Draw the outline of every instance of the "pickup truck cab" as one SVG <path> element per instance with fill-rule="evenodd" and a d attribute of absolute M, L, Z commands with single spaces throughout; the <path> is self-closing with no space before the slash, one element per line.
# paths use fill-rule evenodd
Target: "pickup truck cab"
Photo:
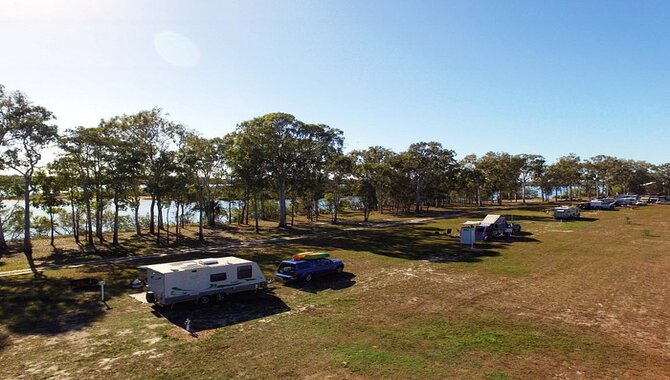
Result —
<path fill-rule="evenodd" d="M 340 259 L 320 258 L 321 259 L 305 260 L 294 260 L 296 259 L 285 260 L 280 263 L 277 270 L 276 275 L 279 279 L 284 281 L 299 280 L 310 282 L 313 278 L 334 273 L 341 273 L 344 268 L 344 264 Z"/>

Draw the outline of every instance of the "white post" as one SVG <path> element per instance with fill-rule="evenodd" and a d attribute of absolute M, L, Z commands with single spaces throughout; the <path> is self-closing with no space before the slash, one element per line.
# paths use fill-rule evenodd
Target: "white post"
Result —
<path fill-rule="evenodd" d="M 99 281 L 99 284 L 101 288 L 101 299 L 104 303 L 105 299 L 105 292 L 104 294 L 105 281 Z"/>

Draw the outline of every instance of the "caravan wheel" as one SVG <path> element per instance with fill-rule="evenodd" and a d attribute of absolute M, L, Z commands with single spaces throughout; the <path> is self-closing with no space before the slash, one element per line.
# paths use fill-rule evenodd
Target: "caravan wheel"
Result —
<path fill-rule="evenodd" d="M 210 300 L 209 297 L 210 296 L 203 296 L 199 299 L 199 303 L 203 305 L 208 304 Z"/>

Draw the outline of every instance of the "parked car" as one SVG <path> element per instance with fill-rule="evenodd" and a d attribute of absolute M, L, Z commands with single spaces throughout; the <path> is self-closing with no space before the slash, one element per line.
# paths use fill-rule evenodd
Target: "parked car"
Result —
<path fill-rule="evenodd" d="M 603 200 L 592 200 L 590 203 L 590 207 L 593 209 L 611 209 L 615 206 L 615 202 L 610 203 Z"/>
<path fill-rule="evenodd" d="M 276 275 L 279 279 L 284 281 L 299 280 L 310 282 L 316 277 L 322 276 L 334 273 L 341 273 L 344 268 L 344 264 L 340 259 L 320 258 L 319 259 L 309 260 L 297 260 L 295 259 L 285 260 L 280 263 L 277 269 Z"/>
<path fill-rule="evenodd" d="M 591 210 L 593 208 L 589 202 L 582 202 L 577 204 L 577 207 L 584 210 Z"/>

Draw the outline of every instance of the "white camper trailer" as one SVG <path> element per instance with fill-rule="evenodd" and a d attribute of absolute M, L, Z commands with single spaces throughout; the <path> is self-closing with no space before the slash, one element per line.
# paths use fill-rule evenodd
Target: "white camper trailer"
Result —
<path fill-rule="evenodd" d="M 221 299 L 229 294 L 266 288 L 267 282 L 257 263 L 231 256 L 228 257 L 201 259 L 142 266 L 141 268 L 147 270 L 147 285 L 148 289 L 146 297 L 148 302 L 160 305 L 168 305 L 180 302 L 193 300 L 204 304 L 214 298 Z"/>
<path fill-rule="evenodd" d="M 562 206 L 554 208 L 554 219 L 574 219 L 579 218 L 580 212 L 578 208 L 574 206 Z"/>

